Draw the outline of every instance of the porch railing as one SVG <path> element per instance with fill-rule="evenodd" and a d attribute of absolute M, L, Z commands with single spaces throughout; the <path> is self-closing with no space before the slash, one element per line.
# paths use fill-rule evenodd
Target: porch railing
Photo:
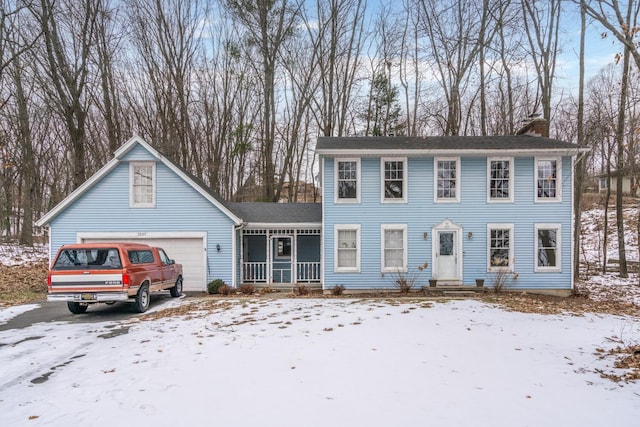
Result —
<path fill-rule="evenodd" d="M 242 269 L 242 279 L 243 283 L 267 283 L 268 279 L 267 262 L 244 262 Z M 320 282 L 321 278 L 321 269 L 320 262 L 299 262 L 296 266 L 296 283 L 305 283 Z M 282 280 L 283 271 L 278 270 L 273 272 L 275 282 L 279 278 Z"/>
<path fill-rule="evenodd" d="M 307 282 L 305 283 L 314 282 L 320 282 L 320 272 L 321 270 L 319 262 L 297 262 L 296 274 L 297 282 Z"/>
<path fill-rule="evenodd" d="M 266 283 L 268 275 L 267 274 L 267 262 L 243 262 L 243 272 L 242 279 L 244 283 Z"/>

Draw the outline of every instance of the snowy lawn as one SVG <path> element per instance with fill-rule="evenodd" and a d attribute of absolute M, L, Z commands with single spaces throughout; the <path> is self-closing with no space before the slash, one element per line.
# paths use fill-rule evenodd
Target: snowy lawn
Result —
<path fill-rule="evenodd" d="M 173 302 L 175 312 L 153 313 L 144 320 L 124 323 L 72 324 L 38 324 L 24 330 L 0 331 L 0 426 L 78 425 L 239 426 L 425 426 L 533 426 L 636 425 L 640 417 L 640 383 L 619 384 L 601 377 L 599 371 L 621 373 L 612 367 L 613 359 L 600 357 L 596 352 L 640 340 L 639 318 L 605 315 L 546 315 L 511 312 L 477 301 L 432 302 L 335 299 L 258 299 L 238 301 L 185 299 Z"/>

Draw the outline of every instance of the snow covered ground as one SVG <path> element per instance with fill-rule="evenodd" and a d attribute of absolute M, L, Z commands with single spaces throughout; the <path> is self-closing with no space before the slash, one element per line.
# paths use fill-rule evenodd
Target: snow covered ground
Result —
<path fill-rule="evenodd" d="M 0 333 L 0 426 L 101 425 L 342 426 L 432 425 L 447 426 L 636 425 L 640 415 L 640 383 L 618 384 L 602 377 L 597 371 L 614 372 L 610 359 L 601 359 L 597 351 L 640 339 L 639 319 L 606 315 L 544 315 L 510 312 L 476 301 L 429 302 L 416 300 L 402 303 L 373 300 L 324 299 L 260 299 L 240 301 L 173 299 L 170 304 L 186 306 L 183 315 L 123 323 L 109 322 L 89 324 L 48 323 Z"/>

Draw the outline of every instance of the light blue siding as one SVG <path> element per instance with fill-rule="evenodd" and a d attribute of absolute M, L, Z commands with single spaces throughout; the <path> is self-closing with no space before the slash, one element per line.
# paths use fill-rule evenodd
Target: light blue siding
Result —
<path fill-rule="evenodd" d="M 460 203 L 434 203 L 434 157 L 408 158 L 408 203 L 381 203 L 380 157 L 361 158 L 361 201 L 356 204 L 334 204 L 334 158 L 324 158 L 324 168 L 322 177 L 324 210 L 323 225 L 325 270 L 324 285 L 326 289 L 342 283 L 349 289 L 393 288 L 393 276 L 389 274 L 381 275 L 381 224 L 407 224 L 408 264 L 409 276 L 418 276 L 417 287 L 427 284 L 433 273 L 432 247 L 433 227 L 448 219 L 462 228 L 463 258 L 463 284 L 473 284 L 476 278 L 486 279 L 486 285 L 491 285 L 492 274 L 487 272 L 487 224 L 496 223 L 513 224 L 514 232 L 511 242 L 514 247 L 514 271 L 519 275 L 513 286 L 524 289 L 571 289 L 572 162 L 570 157 L 562 158 L 562 202 L 535 203 L 535 157 L 515 157 L 514 162 L 514 201 L 510 203 L 487 203 L 487 157 L 461 157 L 459 179 Z M 336 273 L 334 255 L 334 227 L 340 224 L 361 224 L 360 272 Z M 561 272 L 535 272 L 535 224 L 552 223 L 561 225 Z M 429 267 L 420 273 L 417 268 L 427 261 Z"/>
<path fill-rule="evenodd" d="M 137 233 L 180 232 L 193 232 L 206 233 L 206 282 L 218 277 L 232 284 L 233 248 L 233 221 L 218 209 L 208 200 L 161 162 L 156 162 L 156 205 L 152 208 L 130 208 L 129 203 L 129 161 L 144 161 L 155 160 L 143 147 L 136 147 L 130 151 L 122 162 L 84 194 L 52 220 L 50 224 L 50 238 L 52 255 L 61 245 L 77 242 L 77 233 L 90 232 L 133 232 Z M 218 243 L 222 249 L 219 253 L 214 249 Z M 202 283 L 202 290 L 206 289 L 206 283 Z"/>

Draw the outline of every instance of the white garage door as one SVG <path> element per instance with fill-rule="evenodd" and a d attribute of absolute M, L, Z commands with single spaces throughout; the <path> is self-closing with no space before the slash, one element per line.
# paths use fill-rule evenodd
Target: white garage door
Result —
<path fill-rule="evenodd" d="M 111 241 L 143 243 L 163 248 L 169 257 L 179 263 L 183 265 L 183 287 L 184 291 L 202 291 L 206 290 L 206 259 L 203 241 L 203 237 L 163 237 L 159 238 L 145 237 L 117 237 L 109 236 L 101 237 L 98 235 L 89 237 L 81 238 L 82 242 L 90 243 L 93 242 L 107 242 Z"/>

